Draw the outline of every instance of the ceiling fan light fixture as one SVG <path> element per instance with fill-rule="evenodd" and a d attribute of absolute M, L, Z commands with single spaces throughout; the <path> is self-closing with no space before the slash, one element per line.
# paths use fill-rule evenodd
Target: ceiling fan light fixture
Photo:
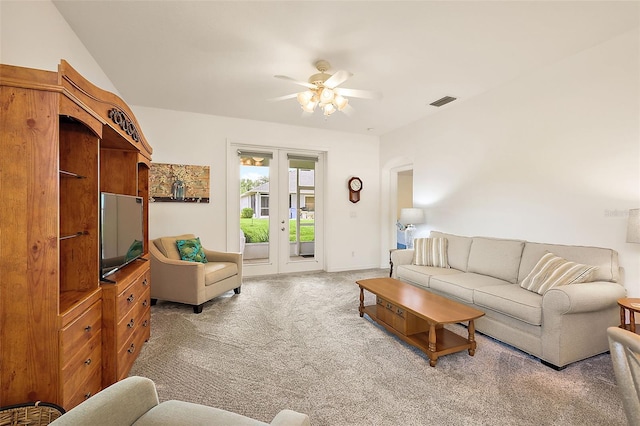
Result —
<path fill-rule="evenodd" d="M 308 91 L 301 92 L 297 94 L 297 99 L 299 103 L 303 106 L 309 103 L 312 99 L 314 95 L 314 93 L 310 90 L 306 90 Z"/>
<path fill-rule="evenodd" d="M 333 102 L 336 107 L 339 111 L 341 111 L 346 107 L 348 103 L 348 99 L 342 96 L 343 95 L 336 94 L 333 100 Z"/>
<path fill-rule="evenodd" d="M 279 75 L 274 76 L 278 78 L 292 81 L 297 84 L 306 87 L 305 91 L 288 95 L 273 99 L 274 100 L 282 100 L 296 98 L 302 109 L 308 113 L 313 113 L 317 107 L 322 111 L 325 117 L 330 115 L 337 111 L 341 111 L 349 116 L 353 109 L 349 105 L 349 100 L 346 96 L 371 99 L 379 99 L 382 95 L 364 90 L 344 89 L 338 87 L 354 74 L 347 71 L 340 70 L 332 74 L 325 72 L 330 69 L 330 64 L 324 60 L 317 60 L 314 65 L 319 72 L 311 76 L 307 82 L 300 81 L 290 77 Z"/>
<path fill-rule="evenodd" d="M 323 106 L 324 114 L 326 116 L 328 116 L 332 114 L 336 111 L 336 107 L 331 103 L 329 103 Z"/>
<path fill-rule="evenodd" d="M 334 98 L 334 91 L 331 89 L 326 87 L 321 90 L 320 95 L 320 99 L 321 103 L 331 103 Z"/>
<path fill-rule="evenodd" d="M 318 103 L 317 101 L 309 101 L 309 102 L 301 106 L 304 111 L 309 113 L 313 113 Z"/>

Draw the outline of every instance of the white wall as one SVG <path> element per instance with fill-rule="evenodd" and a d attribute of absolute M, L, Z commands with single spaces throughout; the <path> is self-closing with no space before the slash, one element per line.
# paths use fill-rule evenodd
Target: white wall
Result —
<path fill-rule="evenodd" d="M 203 241 L 213 249 L 226 249 L 226 141 L 288 147 L 303 147 L 309 149 L 327 151 L 326 207 L 326 267 L 330 271 L 378 267 L 379 227 L 379 146 L 377 137 L 355 135 L 267 123 L 131 106 L 154 151 L 153 162 L 205 165 L 211 166 L 211 202 L 207 204 L 178 205 L 170 203 L 157 203 L 150 206 L 150 232 L 152 237 L 188 231 L 200 235 Z M 65 59 L 87 79 L 103 89 L 119 93 L 50 1 L 0 1 L 0 63 L 55 71 L 61 59 Z M 355 205 L 348 201 L 347 180 L 354 175 L 360 176 L 364 182 L 361 201 Z"/>
<path fill-rule="evenodd" d="M 61 59 L 65 59 L 73 67 L 91 82 L 101 88 L 119 95 L 115 87 L 55 7 L 50 1 L 14 1 L 0 0 L 0 63 L 44 70 L 56 71 Z"/>
<path fill-rule="evenodd" d="M 152 238 L 164 235 L 176 235 L 182 233 L 194 233 L 200 236 L 207 248 L 226 250 L 227 232 L 227 204 L 226 191 L 233 186 L 227 184 L 227 142 L 264 146 L 272 146 L 323 151 L 327 152 L 325 191 L 325 214 L 326 268 L 330 271 L 370 268 L 378 267 L 379 229 L 379 143 L 377 137 L 326 131 L 278 124 L 134 106 L 133 110 L 154 150 L 153 162 L 200 165 L 209 165 L 211 186 L 210 204 L 151 203 L 150 208 L 150 233 Z M 360 177 L 364 182 L 360 203 L 354 204 L 348 200 L 347 181 L 353 175 Z"/>
<path fill-rule="evenodd" d="M 625 243 L 627 210 L 640 207 L 640 101 L 639 32 L 635 30 L 532 73 L 470 100 L 460 100 L 440 112 L 381 138 L 381 167 L 383 171 L 383 198 L 388 194 L 384 173 L 408 152 L 412 153 L 414 164 L 414 205 L 425 207 L 428 223 L 418 228 L 423 236 L 433 229 L 464 235 L 479 235 L 525 239 L 533 241 L 610 247 L 619 252 L 621 265 L 626 269 L 626 286 L 630 295 L 640 297 L 640 244 Z M 382 258 L 389 254 L 382 249 Z"/>

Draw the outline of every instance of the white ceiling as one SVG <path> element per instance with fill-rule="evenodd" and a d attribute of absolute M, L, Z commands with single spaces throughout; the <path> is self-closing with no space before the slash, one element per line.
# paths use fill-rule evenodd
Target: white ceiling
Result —
<path fill-rule="evenodd" d="M 638 27 L 638 2 L 470 1 L 332 1 L 112 1 L 60 0 L 54 4 L 129 104 L 368 134 L 383 134 L 440 110 L 427 104 L 446 95 L 455 96 L 458 100 L 441 108 L 452 108 L 481 93 Z M 304 90 L 300 86 L 273 77 L 279 73 L 304 81 L 316 71 L 312 63 L 319 59 L 329 60 L 333 70 L 344 69 L 353 73 L 353 77 L 339 87 L 380 91 L 384 95 L 382 100 L 350 99 L 355 113 L 350 117 L 338 112 L 325 119 L 319 111 L 304 119 L 295 98 L 275 103 L 267 99 Z"/>

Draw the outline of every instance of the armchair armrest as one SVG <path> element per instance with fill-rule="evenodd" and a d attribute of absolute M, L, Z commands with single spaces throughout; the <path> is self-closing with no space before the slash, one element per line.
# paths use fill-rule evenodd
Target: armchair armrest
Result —
<path fill-rule="evenodd" d="M 159 403 L 157 392 L 153 381 L 144 377 L 132 376 L 115 383 L 73 408 L 50 424 L 56 426 L 92 425 L 94 426 L 131 425 L 144 414 Z"/>
<path fill-rule="evenodd" d="M 229 262 L 238 264 L 242 264 L 242 254 L 238 252 L 222 252 L 213 250 L 203 249 L 207 258 L 208 262 Z"/>
<path fill-rule="evenodd" d="M 151 271 L 151 297 L 154 298 L 190 304 L 198 304 L 198 293 L 204 290 L 205 285 L 204 264 L 197 262 L 193 262 L 170 259 L 166 257 L 151 243 L 149 249 L 152 264 Z M 175 285 L 182 282 L 196 283 L 196 285 L 186 286 Z"/>
<path fill-rule="evenodd" d="M 270 425 L 275 426 L 310 426 L 310 420 L 308 415 L 300 413 L 290 410 L 282 410 L 275 416 Z"/>

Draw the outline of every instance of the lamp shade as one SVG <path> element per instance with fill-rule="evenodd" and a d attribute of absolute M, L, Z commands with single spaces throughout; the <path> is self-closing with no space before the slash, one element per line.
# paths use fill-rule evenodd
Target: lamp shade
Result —
<path fill-rule="evenodd" d="M 416 208 L 402 208 L 400 216 L 400 222 L 405 225 L 413 224 L 412 225 L 424 223 L 425 219 L 424 212 L 422 209 Z"/>
<path fill-rule="evenodd" d="M 626 241 L 630 243 L 640 243 L 640 209 L 631 209 L 629 211 L 627 233 L 627 237 Z"/>

